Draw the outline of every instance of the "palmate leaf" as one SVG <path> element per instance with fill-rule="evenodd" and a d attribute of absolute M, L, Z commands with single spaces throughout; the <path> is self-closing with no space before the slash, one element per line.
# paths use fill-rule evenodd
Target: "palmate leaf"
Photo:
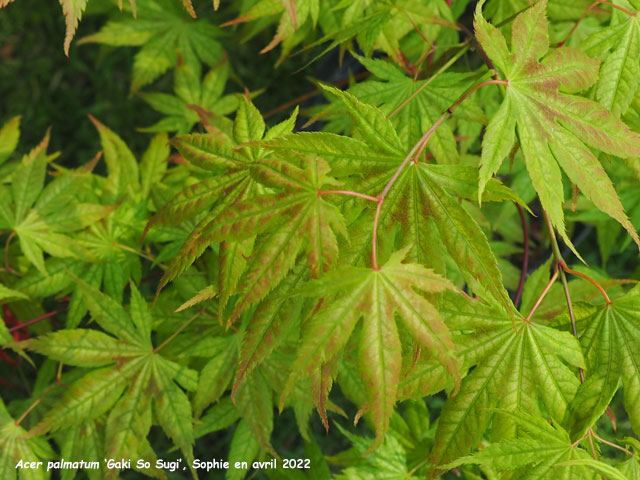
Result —
<path fill-rule="evenodd" d="M 152 403 L 155 410 L 157 421 L 165 432 L 183 452 L 188 459 L 192 458 L 193 432 L 191 406 L 186 395 L 177 384 L 195 390 L 197 376 L 196 372 L 167 360 L 153 350 L 151 331 L 153 320 L 149 308 L 135 286 L 131 285 L 131 300 L 128 313 L 120 304 L 95 288 L 77 279 L 78 284 L 82 291 L 90 313 L 99 326 L 111 335 L 96 330 L 80 329 L 61 330 L 24 342 L 27 348 L 69 365 L 93 369 L 69 386 L 62 398 L 28 434 L 32 436 L 70 426 L 79 426 L 109 411 L 105 428 L 106 433 L 105 450 L 114 457 L 133 455 L 153 461 L 155 456 L 146 439 L 152 424 Z M 114 469 L 108 472 L 108 478 L 115 478 L 118 472 Z"/>
<path fill-rule="evenodd" d="M 624 296 L 613 301 L 612 305 L 605 305 L 598 307 L 582 306 L 576 319 L 580 336 L 580 342 L 583 347 L 588 370 L 585 383 L 578 392 L 572 406 L 572 436 L 577 437 L 593 424 L 603 413 L 621 383 L 623 387 L 625 408 L 634 431 L 640 433 L 640 405 L 638 401 L 640 394 L 640 289 L 635 287 Z"/>
<path fill-rule="evenodd" d="M 276 285 L 280 282 L 293 266 L 298 252 L 303 249 L 307 255 L 307 264 L 312 276 L 316 278 L 336 264 L 338 257 L 338 242 L 335 232 L 347 239 L 347 232 L 343 217 L 337 208 L 317 194 L 323 185 L 332 185 L 333 181 L 328 175 L 329 169 L 325 162 L 316 158 L 302 158 L 303 169 L 284 161 L 267 158 L 255 164 L 252 175 L 264 184 L 287 191 L 274 197 L 255 198 L 251 203 L 261 205 L 270 205 L 268 209 L 258 208 L 257 215 L 253 213 L 254 207 L 236 204 L 221 216 L 215 226 L 225 228 L 219 234 L 239 240 L 262 231 L 271 224 L 277 226 L 273 231 L 267 234 L 262 242 L 256 246 L 239 287 L 241 295 L 228 321 L 234 322 L 246 308 L 260 300 Z M 248 212 L 241 209 L 236 210 L 235 206 L 247 208 Z"/>
<path fill-rule="evenodd" d="M 208 240 L 203 234 L 203 229 L 213 227 L 221 215 L 226 214 L 231 206 L 245 202 L 263 188 L 251 175 L 252 164 L 271 153 L 254 145 L 261 139 L 266 128 L 260 112 L 243 96 L 230 135 L 220 132 L 178 136 L 171 142 L 191 165 L 205 171 L 206 178 L 180 192 L 154 215 L 147 225 L 145 232 L 155 225 L 168 225 L 188 220 L 208 212 L 187 239 L 178 255 L 165 273 L 160 284 L 161 288 L 191 265 L 212 242 L 226 240 L 220 251 L 222 269 L 218 286 L 223 310 L 229 297 L 235 293 L 237 283 L 245 268 L 249 245 L 253 244 L 251 236 L 240 238 L 233 237 Z M 266 138 L 274 138 L 291 132 L 295 121 L 297 109 L 290 118 L 266 131 Z M 245 142 L 250 144 L 241 147 Z"/>
<path fill-rule="evenodd" d="M 77 197 L 80 196 L 90 172 L 87 167 L 82 167 L 58 176 L 45 186 L 47 164 L 50 158 L 45 154 L 49 139 L 48 133 L 41 143 L 25 156 L 15 170 L 10 194 L 6 189 L 0 189 L 0 200 L 4 203 L 0 209 L 0 222 L 4 220 L 6 228 L 11 229 L 18 239 L 22 252 L 29 262 L 36 267 L 42 275 L 46 275 L 44 253 L 57 257 L 82 257 L 85 252 L 75 239 L 68 234 L 82 229 L 105 217 L 112 208 L 96 204 L 81 203 Z"/>
<path fill-rule="evenodd" d="M 569 94 L 588 89 L 597 79 L 599 62 L 574 49 L 562 47 L 549 52 L 548 25 L 546 14 L 547 1 L 543 0 L 519 15 L 513 23 L 511 51 L 499 30 L 486 22 L 482 15 L 483 0 L 478 4 L 474 23 L 477 37 L 489 57 L 504 74 L 508 83 L 503 103 L 487 128 L 487 135 L 483 141 L 479 193 L 483 191 L 485 183 L 497 171 L 515 139 L 514 128 L 534 187 L 546 212 L 564 240 L 577 254 L 566 234 L 563 209 L 564 193 L 559 166 L 595 206 L 615 219 L 627 230 L 636 243 L 640 246 L 640 239 L 627 216 L 610 179 L 589 147 L 624 158 L 640 156 L 640 137 L 600 104 L 586 98 Z"/>
<path fill-rule="evenodd" d="M 640 23 L 637 16 L 625 15 L 624 21 L 612 25 L 595 33 L 588 38 L 581 47 L 587 54 L 604 59 L 602 63 L 596 89 L 596 97 L 598 101 L 615 115 L 619 117 L 627 111 L 640 85 Z"/>
<path fill-rule="evenodd" d="M 0 474 L 3 479 L 12 480 L 20 479 L 43 480 L 50 478 L 50 474 L 45 468 L 27 469 L 17 469 L 16 465 L 20 462 L 34 462 L 51 460 L 55 455 L 45 438 L 25 438 L 26 430 L 15 422 L 7 410 L 2 399 L 0 399 Z"/>
<path fill-rule="evenodd" d="M 142 98 L 152 107 L 166 116 L 154 125 L 141 130 L 155 132 L 174 131 L 181 133 L 188 133 L 199 120 L 199 115 L 191 106 L 195 105 L 209 112 L 213 112 L 219 117 L 232 113 L 239 106 L 237 95 L 223 95 L 229 71 L 229 63 L 225 61 L 212 69 L 201 80 L 195 68 L 185 63 L 179 64 L 174 73 L 174 95 L 162 93 L 141 93 Z"/>
<path fill-rule="evenodd" d="M 98 32 L 83 38 L 78 43 L 94 42 L 115 46 L 129 45 L 142 47 L 134 56 L 133 74 L 131 90 L 136 91 L 155 80 L 178 63 L 178 52 L 185 63 L 200 68 L 200 61 L 213 68 L 223 58 L 223 50 L 215 38 L 220 36 L 220 30 L 204 20 L 191 20 L 195 15 L 190 0 L 183 0 L 184 9 L 180 6 L 177 0 L 136 0 L 137 18 L 126 16 L 109 22 Z M 197 76 L 201 75 L 198 69 Z"/>
<path fill-rule="evenodd" d="M 327 274 L 311 284 L 307 291 L 315 290 L 315 296 L 333 297 L 336 292 L 343 292 L 332 300 L 326 300 L 326 304 L 310 319 L 304 328 L 301 346 L 281 402 L 301 376 L 312 374 L 318 366 L 332 361 L 345 346 L 359 320 L 363 318 L 358 344 L 358 370 L 365 384 L 368 408 L 376 433 L 376 438 L 369 451 L 380 445 L 388 428 L 397 394 L 401 370 L 402 356 L 400 339 L 394 318 L 396 314 L 401 318 L 403 325 L 419 345 L 433 354 L 445 368 L 449 375 L 459 382 L 459 367 L 454 354 L 454 347 L 447 327 L 442 321 L 438 312 L 418 291 L 437 293 L 453 288 L 450 282 L 417 264 L 401 264 L 407 253 L 405 249 L 392 255 L 388 262 L 378 270 L 353 267 Z"/>
<path fill-rule="evenodd" d="M 520 410 L 513 411 L 497 410 L 495 415 L 504 416 L 517 425 L 519 433 L 518 437 L 491 444 L 475 454 L 461 458 L 445 467 L 451 468 L 466 464 L 488 465 L 499 471 L 508 470 L 515 471 L 511 478 L 519 480 L 552 480 L 558 478 L 575 478 L 594 479 L 599 468 L 612 468 L 605 464 L 591 460 L 594 464 L 581 463 L 585 460 L 590 460 L 590 454 L 582 448 L 573 444 L 567 432 L 558 425 L 551 425 L 544 419 Z"/>
<path fill-rule="evenodd" d="M 561 332 L 546 326 L 519 322 L 516 329 L 506 313 L 484 305 L 480 301 L 467 300 L 460 296 L 447 296 L 447 302 L 441 308 L 441 312 L 452 331 L 461 333 L 454 337 L 458 346 L 457 354 L 462 360 L 463 368 L 475 367 L 463 380 L 458 395 L 449 399 L 445 405 L 436 431 L 435 444 L 431 457 L 435 466 L 451 462 L 476 446 L 493 419 L 492 438 L 500 439 L 511 436 L 516 428 L 514 423 L 507 418 L 495 418 L 491 408 L 501 408 L 511 411 L 521 409 L 533 414 L 540 413 L 540 400 L 555 422 L 561 422 L 580 383 L 577 377 L 577 371 L 567 365 L 584 368 L 584 360 L 577 340 L 567 332 Z"/>

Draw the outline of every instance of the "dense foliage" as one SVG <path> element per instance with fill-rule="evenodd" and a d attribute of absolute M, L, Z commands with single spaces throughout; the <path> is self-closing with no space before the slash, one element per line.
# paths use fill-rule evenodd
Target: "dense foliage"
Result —
<path fill-rule="evenodd" d="M 125 5 L 102 0 L 61 0 L 67 34 L 58 40 L 66 55 L 92 48 L 96 70 L 122 47 L 131 47 L 130 103 L 141 99 L 156 112 L 138 132 L 116 131 L 91 114 L 97 156 L 71 162 L 50 148 L 50 132 L 35 146 L 19 142 L 28 125 L 13 111 L 0 128 L 0 333 L 2 370 L 0 412 L 0 478 L 136 478 L 405 479 L 409 478 L 526 479 L 640 479 L 640 276 L 637 270 L 640 210 L 640 0 L 460 0 L 249 0 L 192 4 L 191 0 L 137 0 Z M 291 102 L 261 113 L 260 72 L 276 68 L 288 72 L 277 94 Z M 288 92 L 320 62 L 339 72 L 342 61 L 352 69 L 344 79 L 325 74 L 314 91 L 296 99 Z M 73 41 L 85 8 L 103 25 Z M 1 16 L 21 7 L 22 0 L 0 0 Z M 131 148 L 122 138 L 145 137 L 146 149 Z"/>

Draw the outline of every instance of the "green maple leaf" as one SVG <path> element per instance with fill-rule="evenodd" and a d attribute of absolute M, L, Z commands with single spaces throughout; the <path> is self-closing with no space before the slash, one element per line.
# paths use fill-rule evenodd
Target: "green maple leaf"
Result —
<path fill-rule="evenodd" d="M 573 444 L 568 432 L 556 424 L 550 424 L 544 419 L 520 410 L 514 411 L 497 410 L 498 416 L 504 416 L 518 426 L 518 437 L 491 444 L 475 454 L 460 458 L 445 467 L 451 468 L 466 464 L 474 464 L 492 467 L 499 471 L 508 470 L 515 471 L 511 478 L 519 480 L 552 480 L 558 478 L 573 478 L 596 479 L 598 467 L 583 464 L 579 461 L 591 459 L 590 453 L 578 446 Z"/>
<path fill-rule="evenodd" d="M 35 435 L 73 425 L 80 425 L 107 413 L 105 448 L 110 458 L 138 456 L 154 463 L 155 457 L 146 438 L 152 425 L 152 404 L 158 422 L 165 432 L 182 451 L 188 459 L 192 458 L 193 431 L 191 405 L 186 394 L 178 385 L 193 391 L 197 384 L 197 372 L 157 354 L 151 342 L 152 316 L 150 310 L 135 286 L 131 284 L 131 301 L 128 312 L 118 303 L 88 284 L 77 279 L 93 319 L 109 334 L 97 330 L 81 329 L 67 329 L 48 334 L 25 342 L 28 348 L 69 365 L 93 369 L 68 387 L 63 397 L 29 433 Z M 110 474 L 117 475 L 113 469 Z"/>
<path fill-rule="evenodd" d="M 513 432 L 515 425 L 506 418 L 496 419 L 491 408 L 501 408 L 511 411 L 522 409 L 532 414 L 540 412 L 540 400 L 553 421 L 562 422 L 580 382 L 577 377 L 577 369 L 572 369 L 567 365 L 584 368 L 584 360 L 577 340 L 567 332 L 561 332 L 546 326 L 523 322 L 518 322 L 516 329 L 506 313 L 496 310 L 477 301 L 467 300 L 460 296 L 455 296 L 442 306 L 441 312 L 452 331 L 459 333 L 453 337 L 458 345 L 457 353 L 464 368 L 475 367 L 463 380 L 458 394 L 447 401 L 439 421 L 432 458 L 435 465 L 451 462 L 477 445 L 493 419 L 492 438 L 506 438 Z"/>
<path fill-rule="evenodd" d="M 49 460 L 55 457 L 54 453 L 45 438 L 25 438 L 27 431 L 15 422 L 7 410 L 3 401 L 0 398 L 0 474 L 3 479 L 12 480 L 20 479 L 43 480 L 50 478 L 50 474 L 45 468 L 29 469 L 16 469 L 16 465 L 21 461 L 25 462 L 36 462 Z"/>
<path fill-rule="evenodd" d="M 273 227 L 254 248 L 239 286 L 240 295 L 229 321 L 234 322 L 244 309 L 262 299 L 273 287 L 279 283 L 293 266 L 298 252 L 304 249 L 307 254 L 307 262 L 312 275 L 316 277 L 336 263 L 338 255 L 338 244 L 335 231 L 347 238 L 346 228 L 342 216 L 336 207 L 327 202 L 317 194 L 323 185 L 331 184 L 333 180 L 326 176 L 330 170 L 324 161 L 311 158 L 302 159 L 301 166 L 274 158 L 264 158 L 251 165 L 252 176 L 264 184 L 284 192 L 255 197 L 233 203 L 225 211 L 206 223 L 197 231 L 197 235 L 187 240 L 181 252 L 189 259 L 195 257 L 204 246 L 224 240 L 242 241 Z"/>
<path fill-rule="evenodd" d="M 483 140 L 479 192 L 483 191 L 485 184 L 498 169 L 518 138 L 532 183 L 538 194 L 543 207 L 564 240 L 579 257 L 566 233 L 563 209 L 564 193 L 559 165 L 571 180 L 595 206 L 619 222 L 640 247 L 640 239 L 627 216 L 610 179 L 589 147 L 624 158 L 640 156 L 640 137 L 601 105 L 586 98 L 569 94 L 585 90 L 597 81 L 599 62 L 574 49 L 562 47 L 549 52 L 548 25 L 546 15 L 547 0 L 542 0 L 517 17 L 513 24 L 511 50 L 498 29 L 486 22 L 482 15 L 483 0 L 476 7 L 475 28 L 477 37 L 488 56 L 504 74 L 508 83 L 503 103 L 490 122 Z"/>
<path fill-rule="evenodd" d="M 380 445 L 388 428 L 397 394 L 402 362 L 401 342 L 394 317 L 398 314 L 404 326 L 421 348 L 432 353 L 444 367 L 448 374 L 459 382 L 458 364 L 453 352 L 454 348 L 449 331 L 434 306 L 416 291 L 436 293 L 454 288 L 451 283 L 418 264 L 406 264 L 400 263 L 407 253 L 405 249 L 392 255 L 388 262 L 378 270 L 354 267 L 339 269 L 312 283 L 307 290 L 318 296 L 333 297 L 336 292 L 342 292 L 335 299 L 329 300 L 318 313 L 313 316 L 305 327 L 297 358 L 283 395 L 283 399 L 299 378 L 313 373 L 318 366 L 332 361 L 344 347 L 360 319 L 363 319 L 358 342 L 358 370 L 364 382 L 366 394 L 367 408 L 376 431 L 376 438 L 369 451 Z"/>
<path fill-rule="evenodd" d="M 625 408 L 635 432 L 640 432 L 640 405 L 637 400 L 640 394 L 640 288 L 635 287 L 624 296 L 614 300 L 612 304 L 597 307 L 581 304 L 576 317 L 576 323 L 584 351 L 587 368 L 586 381 L 579 389 L 571 406 L 571 416 L 568 420 L 572 428 L 571 433 L 574 438 L 584 433 L 604 412 L 622 382 Z"/>
<path fill-rule="evenodd" d="M 255 142 L 263 139 L 266 127 L 261 115 L 249 100 L 242 99 L 229 133 L 224 133 L 213 126 L 211 133 L 176 136 L 171 142 L 191 165 L 199 170 L 199 175 L 203 178 L 177 194 L 152 217 L 147 226 L 147 230 L 156 225 L 170 225 L 198 218 L 199 223 L 186 241 L 181 254 L 176 258 L 163 279 L 162 286 L 185 270 L 210 244 L 201 241 L 200 229 L 204 226 L 211 223 L 236 201 L 245 200 L 261 190 L 259 185 L 251 176 L 251 165 L 269 152 L 254 146 Z M 241 242 L 231 241 L 223 245 L 220 253 L 222 268 L 218 290 L 223 300 L 221 311 L 229 296 L 234 293 L 238 280 L 244 269 L 253 245 L 251 238 Z M 290 118 L 271 128 L 266 134 L 267 138 L 273 138 L 293 130 L 297 111 Z"/>
<path fill-rule="evenodd" d="M 604 59 L 600 69 L 600 73 L 596 88 L 596 99 L 615 115 L 619 117 L 625 113 L 630 106 L 632 101 L 640 86 L 640 21 L 637 15 L 624 15 L 624 19 L 591 35 L 580 47 L 590 55 Z M 630 2 L 636 10 L 640 10 L 640 2 L 636 0 Z"/>
<path fill-rule="evenodd" d="M 133 92 L 155 80 L 178 63 L 178 52 L 187 64 L 200 66 L 200 61 L 212 67 L 219 63 L 223 56 L 222 48 L 215 38 L 220 36 L 220 30 L 204 20 L 191 20 L 195 16 L 189 0 L 182 0 L 187 12 L 179 6 L 175 0 L 137 0 L 137 18 L 125 17 L 121 19 L 110 21 L 98 32 L 81 39 L 79 43 L 92 42 L 115 46 L 142 46 L 134 58 L 133 76 L 131 88 Z M 200 75 L 199 69 L 196 76 Z"/>
<path fill-rule="evenodd" d="M 222 270 L 218 280 L 222 297 L 221 313 L 230 295 L 237 291 L 241 294 L 228 321 L 234 322 L 245 308 L 261 300 L 273 287 L 279 283 L 293 266 L 298 252 L 305 250 L 311 274 L 317 277 L 337 261 L 338 247 L 336 231 L 346 238 L 346 226 L 337 208 L 324 200 L 317 193 L 323 186 L 332 184 L 327 165 L 319 159 L 290 156 L 283 160 L 273 158 L 270 152 L 254 144 L 263 137 L 265 126 L 261 115 L 246 99 L 242 104 L 233 126 L 233 136 L 238 146 L 233 150 L 230 144 L 211 136 L 180 138 L 176 142 L 180 151 L 197 165 L 210 166 L 214 172 L 224 168 L 222 175 L 202 182 L 207 186 L 214 182 L 224 185 L 226 196 L 220 199 L 221 188 L 204 190 L 199 203 L 215 206 L 201 221 L 182 247 L 180 253 L 164 275 L 161 286 L 182 272 L 212 243 L 224 242 L 220 252 Z M 185 191 L 159 212 L 156 218 L 163 222 L 172 216 L 188 217 L 198 206 L 196 196 Z M 268 131 L 265 138 L 270 139 L 290 131 L 296 114 L 292 118 Z M 265 231 L 269 232 L 254 245 L 255 236 Z"/>
<path fill-rule="evenodd" d="M 252 5 L 248 10 L 235 19 L 225 24 L 225 26 L 240 23 L 258 20 L 275 14 L 280 16 L 276 33 L 273 38 L 259 53 L 267 53 L 282 43 L 283 50 L 278 63 L 282 61 L 291 50 L 301 40 L 294 35 L 301 30 L 306 32 L 313 31 L 317 23 L 322 3 L 318 0 L 286 0 L 282 1 L 262 0 Z M 304 27 L 311 26 L 311 29 Z M 305 25 L 308 21 L 309 25 Z"/>
<path fill-rule="evenodd" d="M 388 433 L 379 448 L 362 461 L 362 457 L 367 451 L 369 440 L 350 433 L 338 424 L 336 424 L 341 432 L 353 445 L 350 451 L 353 455 L 355 465 L 347 464 L 345 469 L 335 476 L 336 480 L 373 480 L 382 478 L 388 480 L 407 480 L 421 477 L 410 474 L 407 464 L 407 454 L 404 447 L 393 434 Z M 343 452 L 338 456 L 345 456 Z"/>
<path fill-rule="evenodd" d="M 109 208 L 97 204 L 83 203 L 81 194 L 90 171 L 85 167 L 59 175 L 45 187 L 46 170 L 51 157 L 46 154 L 49 138 L 48 134 L 39 145 L 23 158 L 15 171 L 10 191 L 0 186 L 0 228 L 11 230 L 18 239 L 23 254 L 42 274 L 46 274 L 44 253 L 60 258 L 82 258 L 85 252 L 76 240 L 68 235 L 83 229 L 102 218 L 109 212 Z"/>
<path fill-rule="evenodd" d="M 162 93 L 141 93 L 142 98 L 156 110 L 165 115 L 163 119 L 151 126 L 143 129 L 143 131 L 155 132 L 174 131 L 181 133 L 189 132 L 199 120 L 199 114 L 189 105 L 194 105 L 220 116 L 228 115 L 236 110 L 239 104 L 237 96 L 223 94 L 229 72 L 229 65 L 227 61 L 208 72 L 201 81 L 196 69 L 185 63 L 178 65 L 174 73 L 174 95 Z"/>

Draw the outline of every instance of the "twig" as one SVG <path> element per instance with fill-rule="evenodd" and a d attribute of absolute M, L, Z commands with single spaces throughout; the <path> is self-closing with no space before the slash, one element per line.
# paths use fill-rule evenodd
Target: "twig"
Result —
<path fill-rule="evenodd" d="M 26 410 L 15 422 L 15 426 L 19 426 L 26 417 L 42 400 L 51 390 L 59 382 L 57 379 L 55 383 L 51 384 Z"/>
<path fill-rule="evenodd" d="M 25 322 L 17 324 L 9 329 L 9 333 L 12 333 L 16 331 L 38 322 L 54 316 L 65 311 L 67 309 L 60 309 L 48 313 Z"/>
<path fill-rule="evenodd" d="M 609 6 L 622 12 L 630 16 L 635 17 L 636 17 L 638 13 L 637 12 L 633 12 L 625 8 L 604 0 L 600 0 L 599 3 L 605 5 Z"/>

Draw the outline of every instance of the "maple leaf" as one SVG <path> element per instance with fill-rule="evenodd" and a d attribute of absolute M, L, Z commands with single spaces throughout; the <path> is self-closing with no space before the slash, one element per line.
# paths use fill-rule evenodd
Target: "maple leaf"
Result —
<path fill-rule="evenodd" d="M 497 409 L 496 414 L 507 418 L 518 426 L 518 437 L 491 444 L 475 454 L 460 458 L 445 467 L 451 468 L 466 464 L 474 464 L 492 467 L 500 471 L 505 470 L 514 470 L 514 479 L 521 480 L 553 480 L 560 475 L 564 478 L 573 478 L 596 479 L 598 468 L 612 468 L 604 463 L 602 467 L 581 463 L 582 460 L 592 460 L 589 452 L 573 443 L 567 431 L 557 424 L 550 424 L 544 419 L 521 410 L 511 411 Z"/>
<path fill-rule="evenodd" d="M 49 460 L 55 457 L 55 455 L 48 443 L 44 438 L 24 438 L 27 431 L 14 420 L 8 412 L 2 399 L 0 400 L 0 473 L 3 479 L 14 480 L 18 478 L 18 472 L 16 465 L 22 461 L 24 465 L 28 462 L 36 462 Z M 24 470 L 20 469 L 20 478 L 47 479 L 49 476 L 42 467 L 32 471 L 31 475 L 25 474 Z"/>
<path fill-rule="evenodd" d="M 228 134 L 216 129 L 207 134 L 196 134 L 174 137 L 172 143 L 189 163 L 204 173 L 205 178 L 178 193 L 152 217 L 144 232 L 156 225 L 169 225 L 199 217 L 199 223 L 184 243 L 180 254 L 174 260 L 161 281 L 160 288 L 185 270 L 211 244 L 204 241 L 201 235 L 203 226 L 215 224 L 217 218 L 234 203 L 249 198 L 262 187 L 251 177 L 251 164 L 271 153 L 254 145 L 258 141 L 262 139 L 266 128 L 263 118 L 251 102 L 243 96 L 234 122 Z M 230 295 L 235 293 L 238 281 L 246 266 L 246 261 L 253 247 L 253 239 L 240 240 L 233 238 L 224 243 L 220 251 L 221 272 L 218 284 L 221 301 L 221 313 Z M 265 133 L 267 138 L 274 138 L 291 131 L 295 123 L 297 109 L 290 118 L 273 127 Z M 240 147 L 246 143 L 250 145 Z"/>
<path fill-rule="evenodd" d="M 10 191 L 0 186 L 0 227 L 12 230 L 11 238 L 17 235 L 22 253 L 42 274 L 46 275 L 44 252 L 58 258 L 82 258 L 85 253 L 76 240 L 68 235 L 81 230 L 102 218 L 110 211 L 108 207 L 82 202 L 82 196 L 78 197 L 89 174 L 89 170 L 83 167 L 56 178 L 45 187 L 46 169 L 51 157 L 45 154 L 49 139 L 48 133 L 40 144 L 23 157 L 15 172 Z"/>
<path fill-rule="evenodd" d="M 376 433 L 376 438 L 369 451 L 375 449 L 382 441 L 386 432 L 396 399 L 401 370 L 402 357 L 400 340 L 394 316 L 398 313 L 403 325 L 421 347 L 433 353 L 451 376 L 459 382 L 458 364 L 453 352 L 454 347 L 447 327 L 441 319 L 438 312 L 417 290 L 430 293 L 437 293 L 454 288 L 450 282 L 418 264 L 406 264 L 400 263 L 407 253 L 407 248 L 391 256 L 387 263 L 378 270 L 354 267 L 340 269 L 324 276 L 310 285 L 307 291 L 315 291 L 314 296 L 333 297 L 336 292 L 341 292 L 310 319 L 304 330 L 298 355 L 283 395 L 283 399 L 296 381 L 301 377 L 312 373 L 318 366 L 332 361 L 344 347 L 360 319 L 363 318 L 358 344 L 358 370 L 364 381 L 368 407 Z"/>
<path fill-rule="evenodd" d="M 581 49 L 590 55 L 603 59 L 596 88 L 596 99 L 616 116 L 623 115 L 629 107 L 640 86 L 640 22 L 637 15 L 625 15 L 623 20 L 593 34 L 581 45 Z M 640 4 L 637 0 L 631 2 L 636 9 L 640 11 Z"/>
<path fill-rule="evenodd" d="M 568 333 L 545 326 L 520 321 L 515 328 L 507 313 L 485 305 L 478 301 L 469 300 L 459 296 L 445 296 L 447 301 L 441 305 L 440 311 L 452 332 L 459 332 L 454 337 L 463 368 L 475 367 L 463 380 L 458 394 L 447 401 L 440 418 L 435 438 L 435 445 L 431 456 L 435 466 L 451 462 L 477 445 L 494 416 L 491 408 L 501 408 L 511 411 L 521 409 L 533 414 L 540 412 L 540 400 L 553 420 L 561 423 L 580 383 L 575 370 L 570 369 L 568 365 L 584 368 L 584 361 L 577 339 Z M 493 418 L 492 438 L 506 438 L 516 427 L 505 418 L 499 419 Z"/>
<path fill-rule="evenodd" d="M 357 462 L 349 462 L 339 474 L 335 476 L 336 480 L 373 480 L 381 478 L 388 480 L 396 480 L 420 478 L 419 476 L 414 476 L 409 470 L 407 464 L 407 454 L 399 439 L 390 432 L 386 436 L 380 447 L 363 461 L 361 460 L 368 447 L 368 440 L 350 433 L 338 424 L 336 424 L 340 431 L 353 445 L 351 449 Z M 355 463 L 355 465 L 348 464 Z"/>
<path fill-rule="evenodd" d="M 134 285 L 131 285 L 131 300 L 128 312 L 118 303 L 98 290 L 77 279 L 92 317 L 108 334 L 98 330 L 80 329 L 68 329 L 55 332 L 24 342 L 27 348 L 69 365 L 93 369 L 68 387 L 63 397 L 30 432 L 31 436 L 73 425 L 80 425 L 107 412 L 105 448 L 110 458 L 124 458 L 136 454 L 148 461 L 155 462 L 155 456 L 146 439 L 152 424 L 152 404 L 158 422 L 165 432 L 181 449 L 188 459 L 192 458 L 193 433 L 191 407 L 188 397 L 178 385 L 193 391 L 197 383 L 197 373 L 156 353 L 151 341 L 152 315 L 146 303 Z M 109 475 L 117 475 L 117 470 L 110 470 Z"/>
<path fill-rule="evenodd" d="M 197 164 L 204 165 L 208 162 L 226 167 L 231 172 L 222 178 L 228 193 L 199 224 L 183 245 L 180 254 L 168 269 L 161 282 L 162 286 L 183 271 L 211 244 L 225 241 L 226 245 L 220 250 L 223 269 L 219 284 L 224 304 L 237 287 L 241 295 L 228 321 L 233 323 L 245 308 L 261 300 L 291 269 L 299 251 L 303 249 L 307 252 L 307 262 L 312 274 L 316 277 L 336 262 L 338 253 L 336 232 L 347 238 L 346 228 L 339 210 L 317 194 L 322 186 L 333 184 L 326 163 L 319 159 L 290 156 L 285 159 L 274 159 L 269 152 L 251 144 L 263 138 L 265 126 L 261 116 L 254 106 L 245 100 L 242 104 L 233 126 L 233 135 L 239 146 L 235 149 L 217 142 L 211 137 L 200 137 L 206 147 L 201 147 L 192 137 L 183 143 L 178 143 L 179 149 Z M 160 221 L 175 212 L 184 217 L 183 210 L 195 210 L 193 195 L 185 194 L 177 202 L 173 201 L 155 217 Z M 265 138 L 271 139 L 291 130 L 295 116 L 268 131 Z M 220 190 L 204 192 L 206 202 L 216 203 Z M 259 243 L 253 244 L 255 236 L 267 230 L 271 226 L 277 227 L 261 238 Z M 264 191 L 265 187 L 277 193 L 255 196 L 256 192 Z M 187 197 L 188 207 L 182 210 L 183 197 Z M 248 262 L 245 254 L 253 252 Z"/>
<path fill-rule="evenodd" d="M 270 226 L 275 226 L 254 249 L 239 288 L 241 295 L 228 321 L 234 322 L 244 309 L 262 299 L 273 286 L 277 285 L 292 267 L 299 251 L 303 249 L 307 252 L 307 262 L 312 274 L 317 277 L 337 261 L 338 249 L 336 235 L 332 232 L 339 232 L 345 239 L 347 235 L 342 216 L 336 207 L 323 200 L 317 193 L 323 185 L 332 183 L 326 163 L 318 159 L 302 159 L 302 169 L 288 162 L 272 158 L 264 158 L 252 165 L 252 176 L 262 183 L 285 191 L 281 193 L 256 197 L 234 203 L 213 219 L 202 225 L 195 237 L 188 240 L 182 250 L 187 258 L 193 258 L 203 246 L 227 239 L 241 241 L 263 232 Z"/>
<path fill-rule="evenodd" d="M 585 304 L 578 304 L 579 308 L 576 312 L 576 327 L 580 333 L 580 342 L 583 347 L 588 371 L 585 382 L 579 389 L 571 406 L 571 418 L 567 419 L 573 437 L 579 437 L 602 415 L 622 382 L 625 408 L 635 432 L 640 432 L 640 405 L 637 400 L 640 393 L 640 352 L 637 347 L 640 343 L 640 289 L 637 285 L 625 295 L 614 300 L 612 304 L 595 307 Z"/>
<path fill-rule="evenodd" d="M 155 109 L 165 115 L 163 119 L 152 125 L 141 130 L 153 132 L 175 131 L 179 133 L 185 133 L 190 131 L 200 118 L 197 112 L 189 107 L 194 105 L 210 112 L 216 112 L 216 116 L 222 116 L 227 115 L 235 111 L 239 105 L 238 96 L 223 94 L 229 72 L 229 65 L 226 61 L 208 72 L 201 81 L 196 69 L 185 63 L 178 65 L 174 72 L 174 95 L 163 93 L 141 93 L 141 97 Z"/>
<path fill-rule="evenodd" d="M 223 59 L 223 52 L 220 44 L 214 39 L 220 36 L 220 30 L 204 20 L 195 20 L 184 22 L 195 16 L 189 0 L 182 0 L 189 14 L 188 16 L 175 0 L 137 0 L 137 18 L 126 17 L 118 20 L 109 21 L 99 32 L 85 37 L 77 43 L 80 44 L 92 42 L 115 46 L 142 46 L 134 57 L 133 74 L 131 88 L 134 92 L 152 82 L 178 63 L 178 53 L 185 63 L 198 68 L 196 76 L 200 75 L 200 61 L 213 68 Z"/>
<path fill-rule="evenodd" d="M 566 233 L 562 204 L 565 198 L 559 165 L 571 180 L 595 206 L 619 222 L 640 247 L 640 239 L 627 216 L 610 179 L 589 147 L 624 158 L 640 156 L 640 137 L 600 104 L 586 98 L 569 94 L 587 89 L 597 81 L 599 62 L 572 48 L 562 47 L 549 52 L 548 23 L 545 14 L 548 0 L 542 0 L 517 17 L 513 23 L 511 51 L 499 30 L 486 22 L 482 15 L 483 0 L 477 4 L 474 26 L 478 40 L 489 57 L 504 74 L 508 82 L 504 99 L 499 109 L 489 123 L 482 147 L 479 195 L 483 190 L 485 184 L 498 169 L 516 141 L 516 131 L 532 183 L 539 196 L 542 206 L 566 243 L 579 257 Z"/>

